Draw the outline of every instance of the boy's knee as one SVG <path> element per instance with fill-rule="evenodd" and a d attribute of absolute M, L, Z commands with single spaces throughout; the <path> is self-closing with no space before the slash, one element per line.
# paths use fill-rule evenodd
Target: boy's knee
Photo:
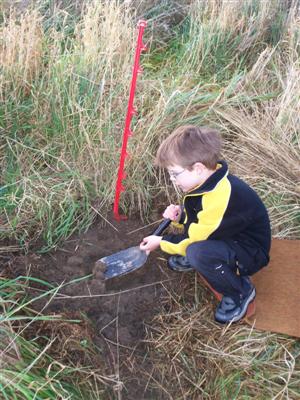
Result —
<path fill-rule="evenodd" d="M 209 253 L 204 241 L 202 242 L 197 242 L 193 243 L 187 247 L 186 256 L 190 264 L 199 271 L 201 269 L 206 267 L 209 256 Z"/>
<path fill-rule="evenodd" d="M 217 267 L 221 264 L 226 264 L 230 265 L 235 262 L 234 253 L 230 252 L 226 245 L 222 244 L 222 242 L 209 240 L 205 240 L 203 241 L 195 242 L 188 246 L 186 253 L 186 257 L 189 263 L 197 270 L 201 273 L 205 273 L 206 272 L 211 273 L 212 270 Z"/>

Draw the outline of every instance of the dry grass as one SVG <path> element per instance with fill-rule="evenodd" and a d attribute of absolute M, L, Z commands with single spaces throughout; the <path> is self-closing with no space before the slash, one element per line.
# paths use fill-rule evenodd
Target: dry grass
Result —
<path fill-rule="evenodd" d="M 276 131 L 276 119 L 279 110 L 271 105 L 265 109 L 264 115 L 254 107 L 251 113 L 242 109 L 238 111 L 234 110 L 218 111 L 223 126 L 230 125 L 228 131 L 232 139 L 228 142 L 226 152 L 232 160 L 231 164 L 234 171 L 241 176 L 259 191 L 268 208 L 272 222 L 273 236 L 295 238 L 299 237 L 299 212 L 300 208 L 299 199 L 299 191 L 300 161 L 298 144 L 291 134 L 292 141 L 288 139 L 289 132 L 285 132 L 281 126 L 276 133 L 282 133 L 280 141 L 275 135 Z M 237 137 L 235 133 L 235 128 L 239 132 Z M 273 130 L 274 134 L 270 137 L 269 133 Z"/>
<path fill-rule="evenodd" d="M 103 72 L 110 73 L 117 68 L 118 74 L 127 76 L 132 54 L 132 49 L 134 45 L 132 30 L 132 18 L 129 13 L 130 9 L 126 5 L 120 6 L 116 0 L 107 4 L 96 1 L 94 1 L 84 7 L 82 23 L 77 26 L 77 40 L 79 44 L 78 50 L 82 57 L 82 62 L 85 67 L 101 66 L 101 73 L 98 79 L 103 77 Z"/>
<path fill-rule="evenodd" d="M 230 159 L 233 170 L 249 182 L 259 191 L 268 207 L 271 218 L 274 236 L 296 238 L 300 238 L 300 204 L 299 200 L 300 186 L 300 142 L 299 138 L 300 86 L 300 66 L 298 54 L 300 46 L 299 36 L 294 34 L 300 31 L 300 19 L 292 18 L 289 31 L 283 39 L 283 43 L 293 43 L 293 47 L 289 47 L 282 53 L 274 54 L 274 50 L 266 48 L 239 86 L 237 90 L 257 93 L 258 88 L 267 90 L 264 85 L 278 93 L 275 99 L 258 104 L 254 103 L 238 107 L 229 107 L 216 110 L 219 126 L 225 134 L 226 156 Z M 268 68 L 269 62 L 273 65 L 272 69 Z"/>
<path fill-rule="evenodd" d="M 79 198 L 84 199 L 85 205 L 90 192 L 98 194 L 100 207 L 105 209 L 107 201 L 111 201 L 115 174 L 111 175 L 108 171 L 116 171 L 118 159 L 112 157 L 121 139 L 125 97 L 129 87 L 135 35 L 135 26 L 126 6 L 120 6 L 117 1 L 107 3 L 89 2 L 83 11 L 82 17 L 75 29 L 73 43 L 69 42 L 66 34 L 68 19 L 62 19 L 63 28 L 50 27 L 45 38 L 42 27 L 43 20 L 37 10 L 31 10 L 18 17 L 13 11 L 5 18 L 0 34 L 2 69 L 0 76 L 5 117 L 0 158 L 5 171 L 10 168 L 9 164 L 13 163 L 16 185 L 6 185 L 1 189 L 6 191 L 5 203 L 15 210 L 13 215 L 6 214 L 2 216 L 3 225 L 11 237 L 29 237 L 35 239 L 43 232 L 48 243 L 57 241 L 52 234 L 60 218 L 59 226 L 67 218 L 71 224 L 66 230 L 70 232 L 80 225 L 85 213 L 86 224 L 91 222 L 93 210 L 88 211 L 77 204 Z M 62 15 L 58 12 L 52 18 L 61 21 Z M 59 237 L 64 230 L 61 226 L 57 232 Z M 67 217 L 70 207 L 75 211 Z M 63 42 L 66 50 L 62 54 Z M 4 156 L 8 150 L 10 157 Z"/>
<path fill-rule="evenodd" d="M 43 30 L 41 24 L 41 18 L 37 10 L 27 11 L 18 18 L 14 10 L 12 10 L 8 16 L 4 18 L 3 24 L 0 30 L 0 61 L 2 68 L 2 73 L 0 76 L 0 95 L 3 100 L 5 92 L 12 89 L 17 91 L 20 87 L 29 90 L 31 84 L 38 75 L 40 71 L 42 60 Z"/>
<path fill-rule="evenodd" d="M 300 395 L 299 388 L 300 373 L 299 368 L 299 347 L 294 339 L 265 332 L 254 331 L 251 327 L 240 324 L 222 327 L 212 320 L 213 304 L 211 293 L 198 282 L 195 274 L 195 278 L 182 278 L 180 285 L 181 290 L 177 294 L 171 293 L 163 302 L 163 310 L 148 328 L 148 346 L 151 357 L 155 360 L 152 374 L 149 378 L 149 387 L 162 387 L 166 399 L 209 399 L 214 400 L 234 398 L 239 399 L 298 399 Z"/>

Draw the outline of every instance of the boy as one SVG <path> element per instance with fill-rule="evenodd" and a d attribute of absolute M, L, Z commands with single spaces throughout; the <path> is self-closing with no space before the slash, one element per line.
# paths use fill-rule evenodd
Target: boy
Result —
<path fill-rule="evenodd" d="M 219 161 L 221 146 L 221 142 L 218 131 L 205 127 L 189 126 L 178 127 L 159 147 L 156 158 L 156 165 L 167 168 L 171 181 L 185 194 L 182 206 L 169 205 L 162 216 L 170 219 L 175 223 L 184 227 L 183 234 L 172 234 L 161 236 L 152 235 L 144 238 L 139 248 L 149 253 L 159 247 L 170 256 L 167 264 L 172 270 L 181 272 L 195 270 L 201 273 L 212 287 L 224 296 L 215 311 L 215 320 L 221 323 L 235 322 L 241 319 L 246 313 L 249 304 L 256 296 L 255 288 L 248 277 L 268 264 L 271 239 L 270 223 L 266 209 L 256 192 L 240 179 L 230 174 L 225 161 Z"/>

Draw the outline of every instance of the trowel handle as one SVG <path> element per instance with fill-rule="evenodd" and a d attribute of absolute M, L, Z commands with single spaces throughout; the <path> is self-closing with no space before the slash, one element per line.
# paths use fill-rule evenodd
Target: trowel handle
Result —
<path fill-rule="evenodd" d="M 156 235 L 158 236 L 170 225 L 171 221 L 170 219 L 164 219 L 157 228 L 152 234 L 152 235 Z"/>

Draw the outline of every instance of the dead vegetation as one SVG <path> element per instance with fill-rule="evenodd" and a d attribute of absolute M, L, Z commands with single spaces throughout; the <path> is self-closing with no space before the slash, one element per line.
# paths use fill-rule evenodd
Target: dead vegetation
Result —
<path fill-rule="evenodd" d="M 299 364 L 299 347 L 294 339 L 279 335 L 257 331 L 244 324 L 231 325 L 223 327 L 213 321 L 211 317 L 214 300 L 211 294 L 196 277 L 182 278 L 182 290 L 178 293 L 170 292 L 169 296 L 164 299 L 162 311 L 147 328 L 147 340 L 150 356 L 156 361 L 150 375 L 146 372 L 150 387 L 160 387 L 165 399 L 223 399 L 234 398 L 238 399 L 249 398 L 253 399 L 272 398 L 291 399 L 296 400 L 299 396 L 299 389 L 298 385 L 300 377 Z"/>

